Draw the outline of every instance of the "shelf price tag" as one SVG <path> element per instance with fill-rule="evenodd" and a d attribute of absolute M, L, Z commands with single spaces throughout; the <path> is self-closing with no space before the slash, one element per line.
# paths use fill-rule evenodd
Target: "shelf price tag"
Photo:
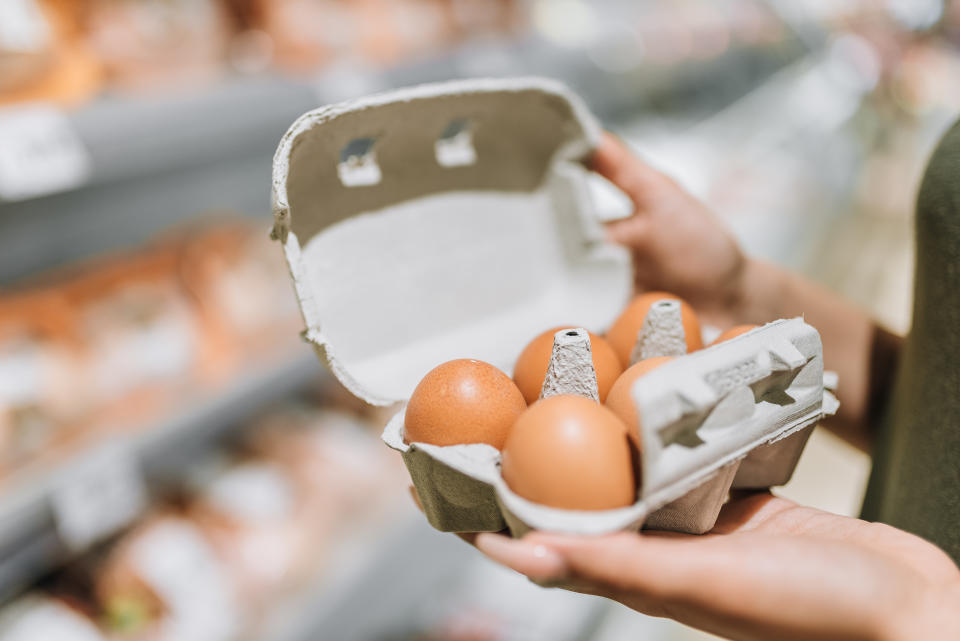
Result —
<path fill-rule="evenodd" d="M 107 443 L 66 470 L 60 483 L 53 491 L 51 500 L 58 531 L 65 544 L 71 549 L 81 550 L 110 535 L 130 523 L 141 514 L 147 502 L 147 494 L 144 482 L 132 453 L 117 443 Z"/>
<path fill-rule="evenodd" d="M 52 106 L 44 104 L 29 104 L 0 109 L 0 199 L 14 201 L 73 188 L 87 180 L 90 174 L 91 166 L 89 155 L 65 114 Z"/>

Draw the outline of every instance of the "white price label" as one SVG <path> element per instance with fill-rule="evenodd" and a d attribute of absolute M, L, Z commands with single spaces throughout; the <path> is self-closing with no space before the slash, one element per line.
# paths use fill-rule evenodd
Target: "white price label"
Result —
<path fill-rule="evenodd" d="M 85 182 L 90 174 L 91 165 L 88 153 L 65 115 L 50 105 L 32 104 L 0 109 L 0 199 L 18 200 L 72 188 Z"/>
<path fill-rule="evenodd" d="M 57 525 L 61 538 L 70 548 L 80 550 L 86 548 L 130 523 L 141 514 L 146 504 L 146 488 L 133 455 L 119 444 L 108 443 L 68 469 L 58 488 L 52 494 L 52 504 Z"/>

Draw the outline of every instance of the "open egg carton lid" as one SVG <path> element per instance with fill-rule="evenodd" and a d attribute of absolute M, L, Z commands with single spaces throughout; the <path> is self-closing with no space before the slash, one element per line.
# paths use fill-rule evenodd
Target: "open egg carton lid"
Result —
<path fill-rule="evenodd" d="M 538 78 L 469 80 L 417 86 L 319 108 L 299 117 L 284 136 L 273 160 L 274 237 L 282 242 L 307 328 L 305 335 L 339 380 L 356 396 L 376 405 L 408 399 L 419 380 L 436 365 L 455 358 L 478 358 L 509 372 L 528 338 L 559 322 L 603 332 L 630 298 L 632 281 L 628 253 L 604 241 L 603 230 L 590 202 L 582 163 L 599 140 L 600 128 L 581 100 L 555 81 Z"/>

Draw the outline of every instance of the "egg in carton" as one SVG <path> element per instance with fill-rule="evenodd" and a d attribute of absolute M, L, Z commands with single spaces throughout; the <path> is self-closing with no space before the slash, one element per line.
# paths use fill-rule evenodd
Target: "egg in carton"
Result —
<path fill-rule="evenodd" d="M 289 128 L 275 155 L 273 173 L 274 238 L 281 241 L 307 328 L 304 335 L 343 385 L 361 399 L 378 406 L 405 401 L 423 376 L 439 363 L 465 356 L 477 357 L 509 373 L 527 338 L 563 319 L 597 332 L 610 326 L 632 295 L 632 267 L 626 250 L 608 243 L 588 193 L 584 162 L 600 139 L 600 128 L 580 99 L 556 82 L 538 78 L 468 80 L 414 87 L 331 105 L 304 114 Z M 446 531 L 496 531 L 508 526 L 517 536 L 531 527 L 576 532 L 601 532 L 646 526 L 693 532 L 709 530 L 730 486 L 763 487 L 788 477 L 804 440 L 802 433 L 823 415 L 822 353 L 817 332 L 799 319 L 779 321 L 718 346 L 680 358 L 648 376 L 634 394 L 642 416 L 643 468 L 639 500 L 631 507 L 600 512 L 558 510 L 534 504 L 515 495 L 499 476 L 499 451 L 484 444 L 444 446 L 403 442 L 403 409 L 390 422 L 382 435 L 388 445 L 401 451 L 431 524 Z M 579 374 L 554 381 L 558 389 L 597 387 L 589 359 L 574 349 L 581 361 L 567 361 L 561 369 Z M 674 349 L 670 331 L 649 332 L 635 357 Z M 757 397 L 753 390 L 766 387 L 773 396 Z"/>

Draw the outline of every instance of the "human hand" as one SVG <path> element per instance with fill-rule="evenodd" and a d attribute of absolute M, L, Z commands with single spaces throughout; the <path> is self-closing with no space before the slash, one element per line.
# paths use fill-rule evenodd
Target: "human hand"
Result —
<path fill-rule="evenodd" d="M 610 598 L 648 615 L 668 617 L 715 634 L 742 641 L 851 640 L 960 639 L 960 570 L 942 550 L 920 538 L 888 526 L 830 514 L 763 493 L 754 493 L 731 500 L 723 509 L 713 532 L 700 536 L 661 532 L 619 533 L 602 536 L 576 536 L 533 532 L 518 540 L 490 532 L 477 535 L 473 542 L 485 555 L 548 587 L 559 587 Z"/>
<path fill-rule="evenodd" d="M 632 216 L 607 224 L 608 239 L 629 248 L 633 259 L 637 291 L 664 290 L 686 299 L 706 318 L 723 327 L 741 322 L 744 290 L 748 261 L 726 226 L 703 204 L 670 178 L 649 166 L 611 134 L 605 134 L 590 161 L 593 170 L 610 181 L 629 197 L 635 208 Z"/>

